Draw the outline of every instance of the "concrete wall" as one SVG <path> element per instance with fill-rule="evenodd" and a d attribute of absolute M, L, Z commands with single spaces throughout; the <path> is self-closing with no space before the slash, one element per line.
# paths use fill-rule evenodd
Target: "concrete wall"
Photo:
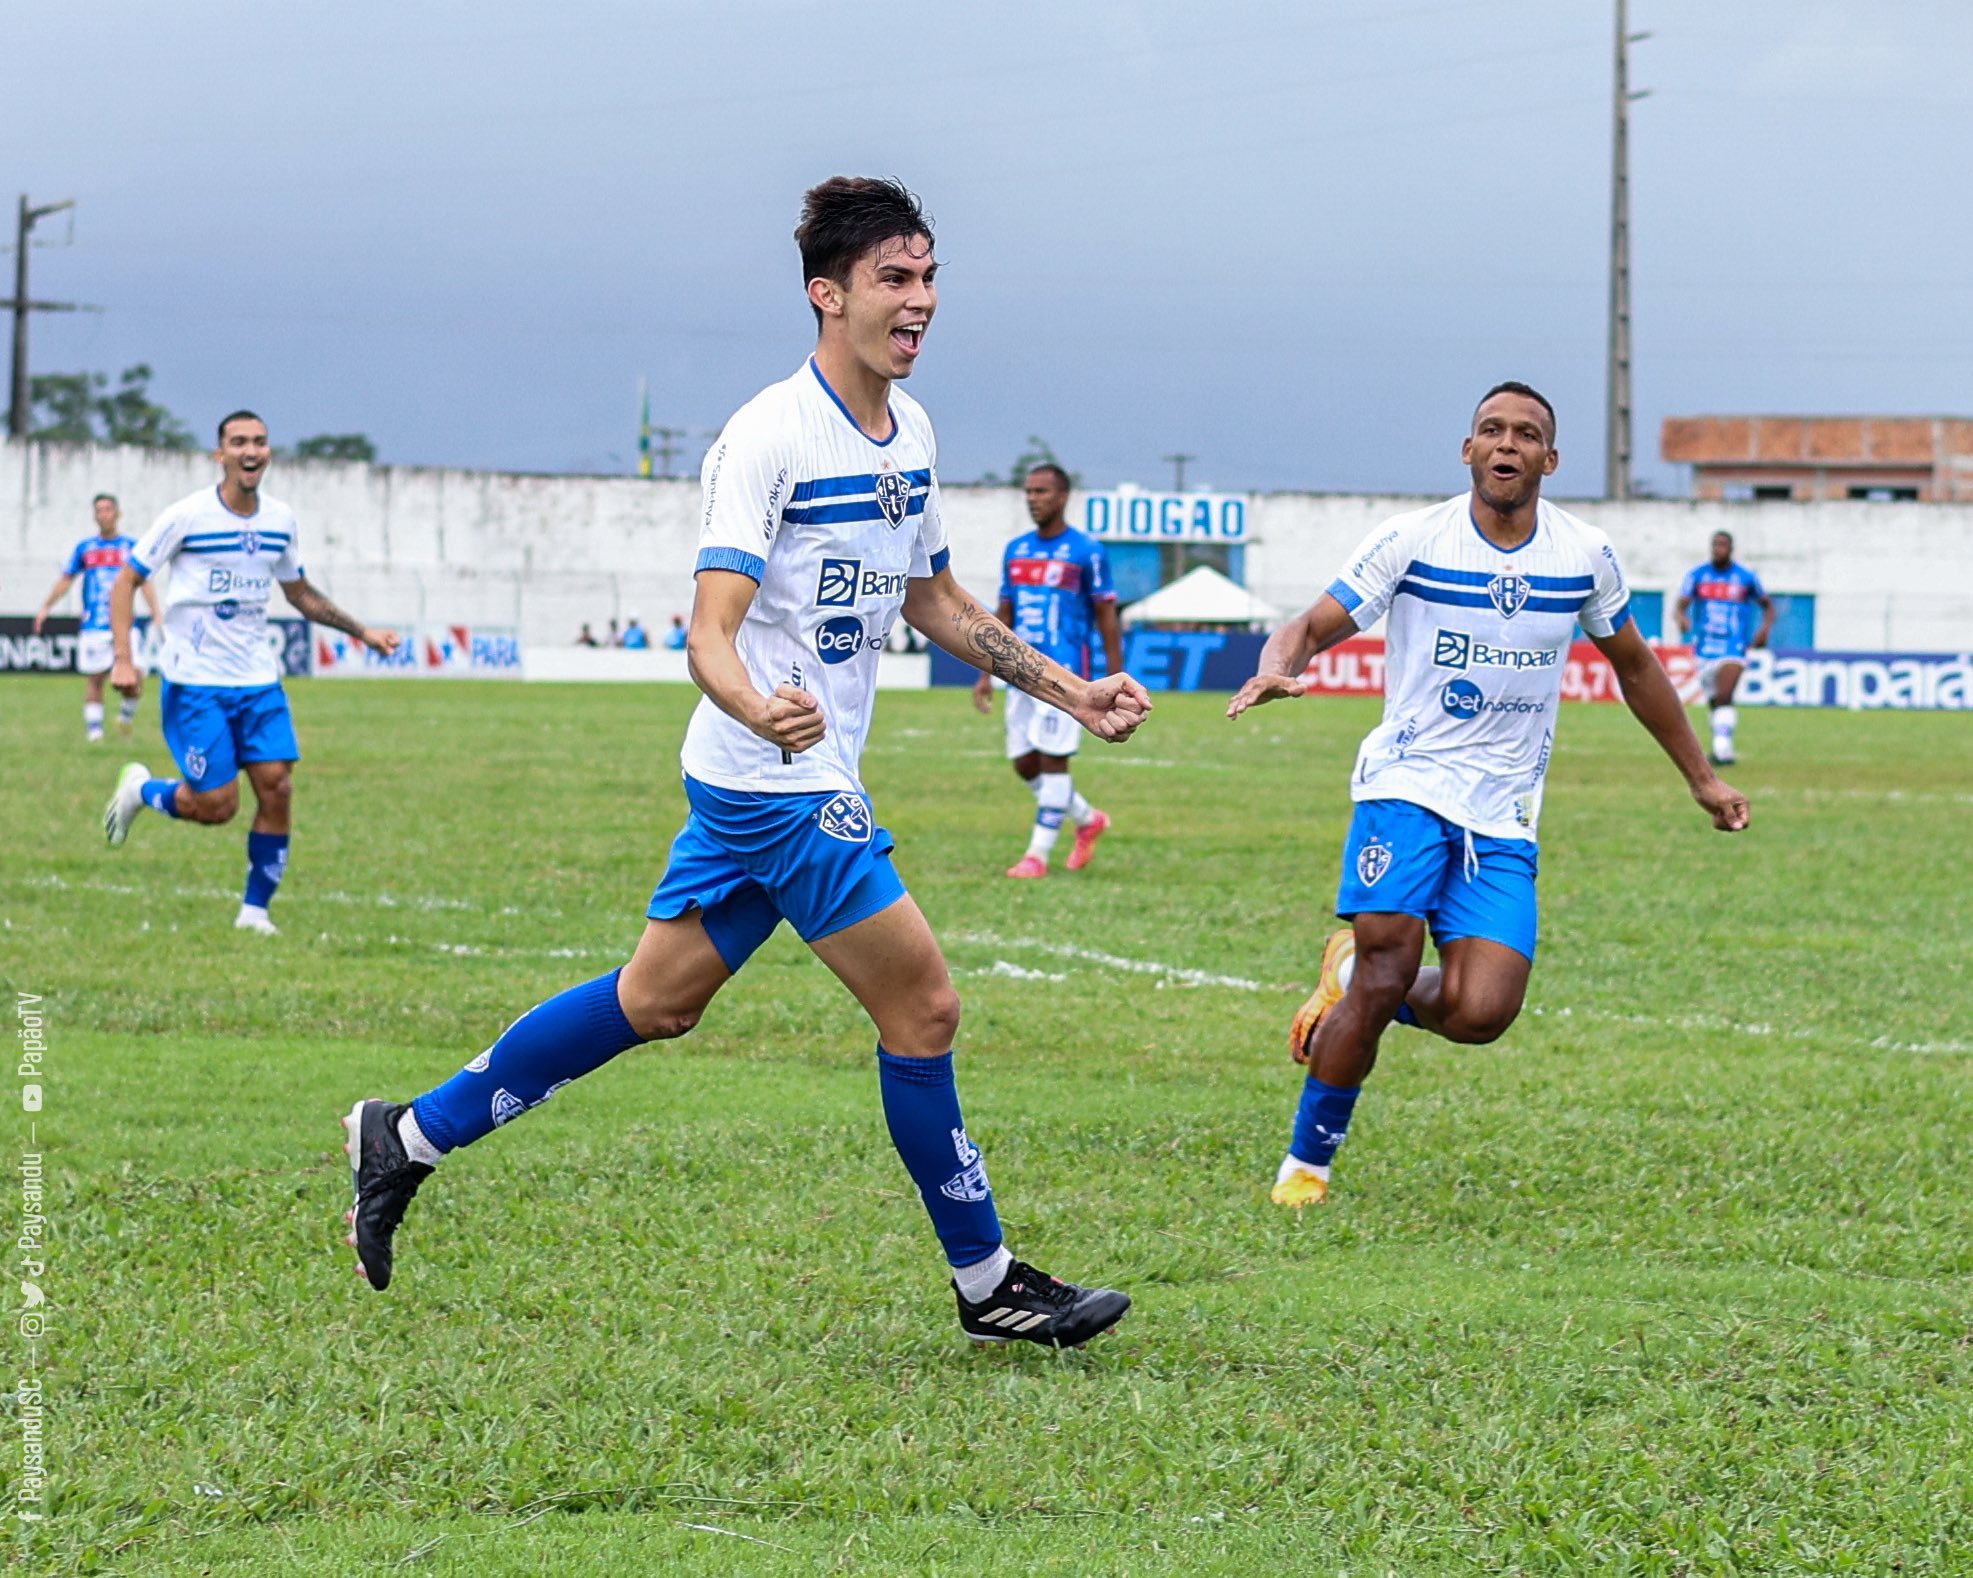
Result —
<path fill-rule="evenodd" d="M 656 632 L 689 607 L 699 504 L 697 482 L 498 474 L 329 462 L 277 462 L 267 486 L 297 509 L 308 574 L 344 606 L 366 620 L 518 624 L 528 646 L 571 643 L 579 624 L 636 614 Z M 1636 588 L 1672 591 L 1720 527 L 1735 533 L 1738 554 L 1776 591 L 1817 596 L 1817 645 L 1829 649 L 1965 651 L 1973 640 L 1973 505 L 1641 501 L 1573 506 L 1613 535 Z M 0 442 L 0 613 L 32 613 L 76 539 L 91 531 L 90 498 L 101 490 L 119 495 L 133 536 L 166 504 L 217 479 L 209 458 L 135 449 Z M 1253 500 L 1246 580 L 1253 591 L 1284 609 L 1307 605 L 1376 522 L 1427 499 L 1277 493 Z M 944 493 L 956 575 L 983 598 L 996 590 L 1000 547 L 1027 524 L 1020 496 L 1012 489 L 951 488 Z"/>

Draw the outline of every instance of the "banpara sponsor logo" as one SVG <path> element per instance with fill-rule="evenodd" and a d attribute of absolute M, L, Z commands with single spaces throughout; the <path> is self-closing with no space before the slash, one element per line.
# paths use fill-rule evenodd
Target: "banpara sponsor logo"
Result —
<path fill-rule="evenodd" d="M 1433 662 L 1435 666 L 1464 670 L 1470 667 L 1504 668 L 1517 671 L 1555 667 L 1560 663 L 1562 649 L 1553 647 L 1524 648 L 1497 646 L 1478 640 L 1469 633 L 1440 627 L 1435 630 Z"/>

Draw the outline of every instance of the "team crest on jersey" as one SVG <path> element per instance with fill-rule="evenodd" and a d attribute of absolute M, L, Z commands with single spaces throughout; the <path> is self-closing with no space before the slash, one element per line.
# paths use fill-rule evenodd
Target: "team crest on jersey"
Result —
<path fill-rule="evenodd" d="M 817 824 L 825 835 L 847 843 L 867 843 L 871 838 L 873 825 L 869 807 L 861 797 L 848 792 L 838 793 L 817 812 Z"/>
<path fill-rule="evenodd" d="M 1511 619 L 1527 604 L 1531 591 L 1531 585 L 1525 577 L 1505 572 L 1497 575 L 1487 583 L 1487 591 L 1490 599 L 1503 618 Z"/>
<path fill-rule="evenodd" d="M 1394 859 L 1391 848 L 1373 838 L 1362 847 L 1357 857 L 1356 868 L 1359 879 L 1366 887 L 1374 886 L 1389 869 Z"/>
<path fill-rule="evenodd" d="M 203 751 L 195 747 L 187 750 L 184 761 L 188 775 L 195 780 L 205 775 L 208 759 Z"/>
<path fill-rule="evenodd" d="M 503 1087 L 497 1090 L 492 1097 L 491 1114 L 495 1127 L 503 1126 L 526 1111 L 526 1103 Z"/>
<path fill-rule="evenodd" d="M 252 530 L 243 530 L 240 535 L 240 547 L 242 553 L 250 556 L 259 551 L 260 541 L 256 532 Z"/>
<path fill-rule="evenodd" d="M 884 471 L 877 474 L 874 481 L 876 499 L 886 519 L 893 529 L 901 526 L 906 518 L 911 491 L 910 479 L 904 474 L 896 471 Z"/>
<path fill-rule="evenodd" d="M 856 604 L 861 566 L 861 560 L 825 558 L 821 562 L 815 601 L 818 606 L 848 607 Z"/>

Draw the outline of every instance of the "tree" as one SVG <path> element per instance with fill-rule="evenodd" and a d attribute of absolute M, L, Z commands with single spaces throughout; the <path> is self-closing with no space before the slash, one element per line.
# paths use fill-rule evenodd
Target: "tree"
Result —
<path fill-rule="evenodd" d="M 293 452 L 295 458 L 374 462 L 377 458 L 375 445 L 364 433 L 348 434 L 322 434 L 302 439 L 295 444 Z"/>
<path fill-rule="evenodd" d="M 1033 468 L 1043 464 L 1060 466 L 1060 462 L 1051 444 L 1043 437 L 1031 434 L 1024 449 L 1020 451 L 1005 477 L 989 472 L 980 479 L 983 484 L 996 485 L 1020 486 Z M 1079 482 L 1079 478 L 1071 474 L 1072 483 Z"/>
<path fill-rule="evenodd" d="M 59 442 L 125 444 L 173 450 L 195 449 L 194 437 L 168 409 L 150 399 L 148 385 L 153 375 L 148 363 L 127 367 L 112 392 L 106 375 L 99 373 L 50 374 L 32 377 L 29 382 L 30 439 Z"/>

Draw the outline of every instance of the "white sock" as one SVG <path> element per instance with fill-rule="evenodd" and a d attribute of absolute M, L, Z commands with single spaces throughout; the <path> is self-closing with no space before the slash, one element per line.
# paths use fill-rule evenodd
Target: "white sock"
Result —
<path fill-rule="evenodd" d="M 961 1296 L 969 1303 L 977 1304 L 990 1296 L 1004 1279 L 1012 1260 L 1011 1254 L 1003 1244 L 982 1260 L 966 1267 L 953 1268 L 952 1276 Z"/>
<path fill-rule="evenodd" d="M 1346 994 L 1353 980 L 1355 959 L 1355 955 L 1353 951 L 1343 962 L 1337 972 L 1338 983 Z"/>
<path fill-rule="evenodd" d="M 1073 792 L 1072 778 L 1066 773 L 1041 773 L 1036 780 L 1037 816 L 1027 853 L 1046 862 L 1059 836 L 1060 826 Z"/>
<path fill-rule="evenodd" d="M 120 722 L 127 723 L 133 721 L 139 705 L 137 697 L 125 697 L 120 702 L 118 711 Z"/>
<path fill-rule="evenodd" d="M 1330 1177 L 1330 1167 L 1326 1164 L 1320 1165 L 1302 1161 L 1290 1152 L 1284 1158 L 1277 1171 L 1277 1184 L 1287 1180 L 1291 1176 L 1297 1173 L 1311 1173 L 1326 1183 Z"/>
<path fill-rule="evenodd" d="M 103 730 L 105 712 L 103 704 L 98 702 L 85 702 L 83 709 L 86 732 L 91 735 L 100 735 Z"/>
<path fill-rule="evenodd" d="M 418 1124 L 413 1110 L 408 1105 L 398 1120 L 398 1136 L 411 1160 L 430 1166 L 437 1166 L 443 1155 L 427 1138 Z"/>
<path fill-rule="evenodd" d="M 1087 825 L 1098 815 L 1097 811 L 1080 791 L 1073 790 L 1066 810 L 1067 818 L 1080 828 Z"/>
<path fill-rule="evenodd" d="M 1715 739 L 1724 741 L 1730 745 L 1733 740 L 1737 722 L 1737 709 L 1730 704 L 1714 709 L 1712 721 Z"/>

